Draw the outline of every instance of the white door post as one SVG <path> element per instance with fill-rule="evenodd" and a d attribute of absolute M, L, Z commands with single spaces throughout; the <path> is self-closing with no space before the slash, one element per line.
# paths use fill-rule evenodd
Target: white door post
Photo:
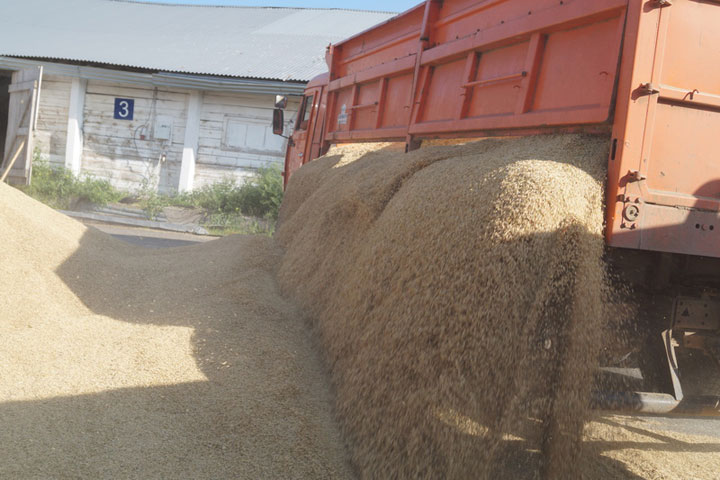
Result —
<path fill-rule="evenodd" d="M 83 149 L 83 116 L 85 96 L 87 84 L 87 80 L 78 78 L 73 78 L 71 88 L 68 115 L 66 147 L 65 156 L 65 167 L 71 171 L 76 176 L 80 175 Z"/>
<path fill-rule="evenodd" d="M 197 153 L 200 123 L 200 113 L 203 101 L 203 92 L 199 91 L 194 91 L 190 94 L 182 158 L 180 177 L 178 188 L 179 192 L 189 192 L 193 190 L 193 185 L 195 173 L 195 165 L 197 157 Z"/>

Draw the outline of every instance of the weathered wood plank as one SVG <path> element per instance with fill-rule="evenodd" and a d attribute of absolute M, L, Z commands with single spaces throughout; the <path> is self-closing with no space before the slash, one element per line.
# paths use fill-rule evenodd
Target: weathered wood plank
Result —
<path fill-rule="evenodd" d="M 35 129 L 42 75 L 42 67 L 33 67 L 17 71 L 12 74 L 12 81 L 9 87 L 10 94 L 8 112 L 8 126 L 2 167 L 7 167 L 7 173 L 11 183 L 20 184 L 29 184 L 31 177 L 34 136 L 31 132 Z M 32 88 L 26 89 L 19 87 L 32 84 Z M 13 85 L 18 87 L 13 92 Z"/>
<path fill-rule="evenodd" d="M 53 75 L 48 75 L 43 77 L 35 134 L 35 148 L 39 150 L 41 155 L 54 163 L 59 158 L 64 158 L 66 147 L 66 134 L 71 82 L 71 78 Z"/>
<path fill-rule="evenodd" d="M 101 122 L 96 120 L 94 121 L 87 121 L 84 125 L 84 130 L 86 134 L 98 135 L 112 137 L 126 138 L 132 140 L 134 136 L 137 141 L 155 141 L 159 143 L 165 143 L 165 140 L 155 140 L 151 134 L 151 127 L 144 131 L 147 140 L 140 140 L 141 131 L 135 132 L 138 128 L 142 126 L 142 123 L 131 123 L 122 121 L 108 122 Z M 185 129 L 184 125 L 174 125 L 172 133 L 172 144 L 182 145 Z"/>
<path fill-rule="evenodd" d="M 62 75 L 47 74 L 43 76 L 43 83 L 47 82 L 54 83 L 62 83 L 71 84 L 73 77 L 66 76 Z"/>
<path fill-rule="evenodd" d="M 153 88 L 95 80 L 88 81 L 88 93 L 108 96 L 113 97 L 144 98 L 149 99 L 153 99 Z M 184 102 L 188 95 L 189 91 L 180 89 L 179 90 L 164 88 L 157 90 L 157 98 L 161 100 L 171 100 L 180 102 Z"/>

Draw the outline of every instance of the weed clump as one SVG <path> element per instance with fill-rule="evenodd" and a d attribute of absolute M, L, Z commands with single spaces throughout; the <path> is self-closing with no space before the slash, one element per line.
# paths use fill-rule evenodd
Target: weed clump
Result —
<path fill-rule="evenodd" d="M 203 209 L 206 213 L 208 226 L 226 231 L 234 231 L 266 233 L 273 231 L 283 196 L 283 182 L 279 167 L 259 168 L 255 174 L 240 182 L 233 178 L 228 178 L 202 187 L 193 191 L 174 195 L 161 195 L 151 186 L 144 186 L 135 195 L 139 205 L 152 220 L 167 206 L 193 207 Z"/>
<path fill-rule="evenodd" d="M 87 175 L 79 177 L 74 176 L 71 171 L 61 166 L 51 166 L 48 162 L 41 160 L 36 160 L 33 165 L 31 185 L 20 188 L 28 195 L 54 208 L 61 209 L 73 208 L 77 203 L 89 203 L 96 205 L 103 206 L 119 200 L 124 196 L 123 192 L 116 189 L 107 181 Z"/>
<path fill-rule="evenodd" d="M 177 196 L 177 201 L 181 203 L 199 207 L 216 214 L 227 214 L 240 213 L 244 215 L 262 218 L 276 219 L 278 214 L 283 195 L 282 176 L 278 167 L 259 168 L 257 173 L 240 184 L 234 179 L 228 179 L 205 186 L 191 193 Z"/>

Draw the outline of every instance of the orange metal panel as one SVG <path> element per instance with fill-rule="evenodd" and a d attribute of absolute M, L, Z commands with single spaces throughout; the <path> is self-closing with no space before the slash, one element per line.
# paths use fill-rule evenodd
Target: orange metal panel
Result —
<path fill-rule="evenodd" d="M 458 93 L 467 85 L 462 76 L 463 59 L 448 55 L 452 60 L 434 62 L 426 102 L 434 108 L 426 108 L 417 125 L 410 125 L 411 133 L 455 130 L 468 132 L 490 128 L 488 120 L 498 128 L 515 128 L 535 126 L 556 126 L 609 121 L 624 21 L 623 11 L 616 11 L 617 16 L 608 19 L 592 17 L 592 24 L 577 26 L 577 17 L 572 20 L 573 27 L 560 31 L 554 23 L 552 32 L 546 33 L 542 29 L 514 44 L 488 50 L 472 50 L 480 54 L 477 78 L 469 94 L 471 98 L 467 119 L 453 118 L 450 112 L 458 109 Z M 529 71 L 524 69 L 528 63 L 528 56 L 534 60 Z M 423 53 L 423 61 L 432 53 L 432 49 Z M 518 104 L 522 104 L 524 108 L 518 109 Z M 527 96 L 528 88 L 533 93 Z"/>
<path fill-rule="evenodd" d="M 535 29 L 534 25 L 542 24 L 545 28 L 549 27 L 556 21 L 561 24 L 567 22 L 570 17 L 586 17 L 602 11 L 616 9 L 623 6 L 627 2 L 614 2 L 609 0 L 595 1 L 591 11 L 587 5 L 578 4 L 574 1 L 542 0 L 525 1 L 509 0 L 495 0 L 477 1 L 467 0 L 462 2 L 454 1 L 444 7 L 441 16 L 435 24 L 436 38 L 439 44 L 449 43 L 464 37 L 482 41 L 488 44 L 496 34 L 500 40 L 516 35 L 523 35 Z M 460 11 L 454 11 L 460 6 Z"/>
<path fill-rule="evenodd" d="M 405 128 L 385 128 L 383 129 L 378 129 L 358 130 L 350 132 L 335 132 L 328 135 L 327 139 L 331 141 L 340 143 L 345 142 L 383 141 L 397 141 L 405 138 L 406 130 Z"/>
<path fill-rule="evenodd" d="M 297 125 L 289 142 L 286 152 L 284 174 L 284 184 L 286 185 L 292 173 L 306 163 L 322 154 L 324 127 L 326 112 L 326 93 L 327 74 L 318 77 L 310 83 L 305 92 L 305 97 L 312 97 L 312 103 L 305 107 L 311 109 L 307 128 L 301 128 Z M 298 112 L 298 118 L 302 112 Z"/>
<path fill-rule="evenodd" d="M 361 72 L 332 81 L 329 85 L 329 90 L 332 91 L 349 87 L 356 83 L 361 83 L 370 81 L 387 76 L 396 76 L 403 72 L 411 72 L 415 64 L 414 56 L 412 57 L 407 57 L 375 66 Z M 411 75 L 410 81 L 413 79 Z"/>
<path fill-rule="evenodd" d="M 475 49 L 489 49 L 514 43 L 528 37 L 535 32 L 542 31 L 549 33 L 591 23 L 605 19 L 617 17 L 626 7 L 628 0 L 608 0 L 598 1 L 575 0 L 563 2 L 551 2 L 551 5 L 531 15 L 527 14 L 512 18 L 507 18 L 503 15 L 498 15 L 493 25 L 465 36 L 459 35 L 446 43 L 438 43 L 432 50 L 423 53 L 423 64 L 434 63 L 455 56 L 460 52 Z M 509 5 L 525 4 L 526 6 L 535 2 L 517 1 L 498 4 L 496 9 L 503 9 Z M 482 17 L 492 14 L 494 10 L 485 10 L 478 14 Z M 445 1 L 443 8 L 454 3 Z"/>
<path fill-rule="evenodd" d="M 476 77 L 468 79 L 476 82 L 476 86 L 466 92 L 470 100 L 468 111 L 463 117 L 480 117 L 490 115 L 514 115 L 520 97 L 523 93 L 522 83 L 527 76 L 525 64 L 530 46 L 530 39 L 529 41 L 481 53 Z"/>
<path fill-rule="evenodd" d="M 409 85 L 412 83 L 412 72 L 409 72 L 405 75 L 388 78 L 387 87 L 387 96 L 388 100 L 380 111 L 381 123 L 381 127 L 402 127 L 406 129 L 408 114 L 411 102 Z"/>
<path fill-rule="evenodd" d="M 333 141 L 405 140 L 410 149 L 422 138 L 512 135 L 573 131 L 612 132 L 607 185 L 606 240 L 612 246 L 720 257 L 720 171 L 716 139 L 720 126 L 720 1 L 711 0 L 564 0 L 429 0 L 404 14 L 330 48 L 327 61 L 330 67 L 326 120 L 313 124 L 323 132 L 313 137 L 310 157 Z"/>
<path fill-rule="evenodd" d="M 419 122 L 433 122 L 443 120 L 453 121 L 455 114 L 459 107 L 462 96 L 463 73 L 466 62 L 464 58 L 458 58 L 453 61 L 431 67 L 425 90 L 422 96 L 422 101 L 426 104 L 419 116 Z"/>
<path fill-rule="evenodd" d="M 429 0 L 423 10 L 418 7 L 380 26 L 335 46 L 331 66 L 330 90 L 334 94 L 329 111 L 328 139 L 353 138 L 359 140 L 376 138 L 372 130 L 378 126 L 406 127 L 406 137 L 429 137 L 452 131 L 470 135 L 491 129 L 542 128 L 552 129 L 577 125 L 609 122 L 620 53 L 627 0 L 578 0 L 559 2 L 555 0 L 516 1 L 508 0 L 447 0 L 440 2 Z M 388 82 L 388 90 L 416 92 L 380 104 L 380 82 Z M 401 39 L 394 31 L 395 25 L 403 33 L 402 44 L 408 46 L 407 57 L 392 58 Z M 413 22 L 419 35 L 413 51 L 405 40 Z M 366 69 L 355 69 L 359 57 Z M 410 75 L 411 62 L 415 63 L 415 73 Z M 390 50 L 383 48 L 383 35 Z M 341 66 L 354 64 L 353 70 Z"/>
<path fill-rule="evenodd" d="M 429 122 L 413 124 L 410 128 L 410 133 L 425 138 L 432 138 L 437 133 L 459 132 L 464 135 L 475 136 L 474 132 L 493 130 L 525 128 L 533 128 L 540 132 L 552 133 L 561 127 L 576 125 L 587 125 L 593 132 L 598 130 L 590 124 L 602 124 L 608 119 L 608 108 L 589 108 L 576 111 L 571 113 L 561 110 L 550 112 L 532 112 L 522 116 L 512 115 L 489 116 L 484 118 L 465 119 L 448 122 Z"/>
<path fill-rule="evenodd" d="M 623 16 L 567 30 L 552 33 L 547 36 L 542 64 L 532 107 L 532 111 L 555 111 L 560 109 L 599 108 L 609 109 L 615 82 L 622 32 L 620 28 L 624 23 Z"/>
<path fill-rule="evenodd" d="M 417 45 L 424 9 L 422 4 L 392 19 L 335 45 L 337 50 L 335 59 L 331 68 L 331 80 L 343 77 L 401 58 L 417 54 Z"/>
<path fill-rule="evenodd" d="M 633 17 L 639 18 L 637 40 L 632 61 L 626 56 L 625 74 L 632 70 L 618 99 L 618 111 L 614 136 L 619 141 L 615 160 L 610 159 L 610 173 L 608 183 L 608 244 L 615 246 L 719 257 L 720 253 L 720 218 L 720 163 L 718 159 L 718 134 L 720 126 L 720 6 L 717 2 L 682 0 L 662 8 L 637 7 Z"/>

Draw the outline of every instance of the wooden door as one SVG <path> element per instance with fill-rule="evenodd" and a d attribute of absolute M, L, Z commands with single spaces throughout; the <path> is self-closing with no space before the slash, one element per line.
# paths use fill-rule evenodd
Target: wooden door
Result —
<path fill-rule="evenodd" d="M 29 185 L 31 177 L 33 149 L 33 135 L 36 125 L 42 74 L 42 66 L 13 72 L 12 82 L 9 86 L 9 98 L 8 121 L 5 148 L 1 170 L 4 173 L 14 159 L 7 178 L 9 184 Z"/>

